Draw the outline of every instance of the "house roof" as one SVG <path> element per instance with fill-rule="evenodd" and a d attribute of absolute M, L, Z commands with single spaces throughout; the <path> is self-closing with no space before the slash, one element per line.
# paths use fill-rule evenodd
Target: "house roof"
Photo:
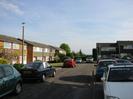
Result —
<path fill-rule="evenodd" d="M 119 45 L 122 45 L 133 44 L 133 41 L 117 41 L 118 46 Z"/>
<path fill-rule="evenodd" d="M 60 50 L 65 51 L 65 50 L 58 47 L 53 46 L 49 45 L 50 47 L 56 50 Z"/>
<path fill-rule="evenodd" d="M 96 46 L 99 47 L 111 47 L 109 46 L 115 47 L 116 45 L 116 43 L 97 43 Z"/>
<path fill-rule="evenodd" d="M 36 42 L 35 41 L 31 41 L 25 40 L 25 43 L 32 45 L 36 47 L 46 48 L 50 48 L 48 45 Z"/>
<path fill-rule="evenodd" d="M 24 44 L 29 44 L 36 47 L 47 48 L 52 48 L 56 50 L 59 50 L 66 51 L 58 47 L 53 46 L 44 44 L 43 43 L 39 43 L 34 41 L 24 40 Z M 8 42 L 11 43 L 22 44 L 22 39 L 9 36 L 0 34 L 0 41 Z"/>
<path fill-rule="evenodd" d="M 0 34 L 0 41 L 2 41 L 12 43 L 22 44 L 22 42 L 18 40 L 18 39 L 13 37 Z"/>

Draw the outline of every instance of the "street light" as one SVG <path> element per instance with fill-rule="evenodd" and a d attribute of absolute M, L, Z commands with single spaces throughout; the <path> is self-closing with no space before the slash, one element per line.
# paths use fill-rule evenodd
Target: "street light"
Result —
<path fill-rule="evenodd" d="M 22 63 L 23 65 L 24 55 L 24 24 L 26 23 L 22 22 Z"/>

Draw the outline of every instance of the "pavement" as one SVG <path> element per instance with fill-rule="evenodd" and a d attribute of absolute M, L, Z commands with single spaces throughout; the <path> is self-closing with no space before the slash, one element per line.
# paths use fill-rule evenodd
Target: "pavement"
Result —
<path fill-rule="evenodd" d="M 57 69 L 56 76 L 53 78 L 48 78 L 47 77 L 46 82 L 42 83 L 35 81 L 25 82 L 23 85 L 23 92 L 20 94 L 16 96 L 12 94 L 6 95 L 8 96 L 3 97 L 3 99 L 104 99 L 103 96 L 103 90 L 102 83 L 100 82 L 94 82 L 93 75 L 92 77 L 93 72 L 95 69 L 93 64 L 78 64 L 77 67 L 73 68 L 61 68 Z"/>

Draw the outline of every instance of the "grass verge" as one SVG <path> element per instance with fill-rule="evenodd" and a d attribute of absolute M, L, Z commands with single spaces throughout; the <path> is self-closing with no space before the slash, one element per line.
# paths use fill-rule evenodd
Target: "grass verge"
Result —
<path fill-rule="evenodd" d="M 57 68 L 64 66 L 63 65 L 63 63 L 50 63 L 51 66 Z"/>

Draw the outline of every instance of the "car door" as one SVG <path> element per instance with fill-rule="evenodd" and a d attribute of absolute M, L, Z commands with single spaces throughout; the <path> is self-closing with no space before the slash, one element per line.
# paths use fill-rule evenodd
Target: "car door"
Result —
<path fill-rule="evenodd" d="M 12 67 L 8 65 L 4 66 L 3 68 L 5 75 L 4 79 L 3 79 L 5 82 L 5 90 L 8 92 L 12 91 L 14 89 L 15 85 L 15 79 L 14 72 Z"/>
<path fill-rule="evenodd" d="M 51 76 L 51 69 L 49 64 L 47 63 L 43 64 L 45 65 L 45 70 L 46 76 Z"/>
<path fill-rule="evenodd" d="M 4 72 L 2 67 L 0 67 L 0 96 L 4 94 L 5 92 L 6 94 L 5 85 L 4 76 Z"/>

